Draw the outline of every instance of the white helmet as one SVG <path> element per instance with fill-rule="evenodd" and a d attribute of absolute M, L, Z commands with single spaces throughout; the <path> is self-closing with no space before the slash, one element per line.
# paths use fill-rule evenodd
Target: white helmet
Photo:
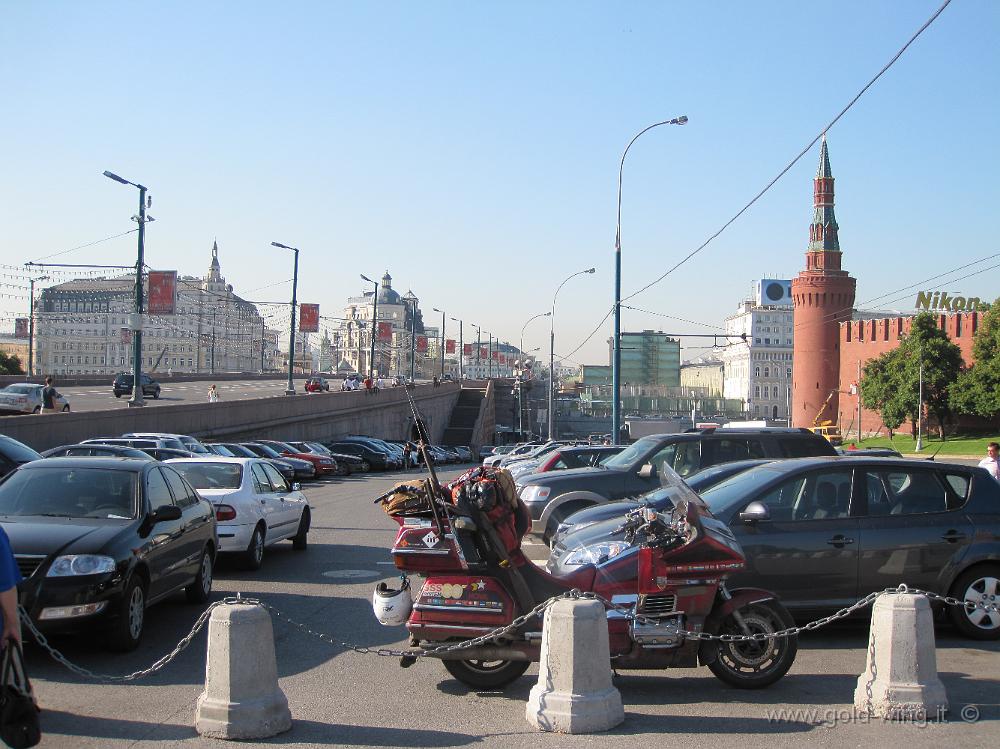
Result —
<path fill-rule="evenodd" d="M 385 626 L 397 626 L 407 623 L 412 607 L 412 600 L 409 580 L 404 575 L 401 579 L 401 587 L 397 590 L 391 589 L 383 582 L 379 583 L 374 590 L 372 601 L 374 614 L 379 622 Z"/>

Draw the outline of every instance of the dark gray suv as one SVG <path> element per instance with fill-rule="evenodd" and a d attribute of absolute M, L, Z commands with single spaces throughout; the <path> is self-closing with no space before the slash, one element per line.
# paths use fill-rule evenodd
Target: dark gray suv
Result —
<path fill-rule="evenodd" d="M 518 485 L 520 496 L 532 515 L 531 533 L 549 539 L 561 521 L 571 513 L 588 506 L 639 495 L 660 487 L 659 473 L 665 465 L 683 478 L 710 465 L 755 458 L 785 458 L 836 455 L 835 449 L 827 440 L 805 429 L 764 428 L 750 429 L 720 429 L 711 428 L 676 434 L 652 435 L 642 438 L 600 466 L 522 476 Z"/>

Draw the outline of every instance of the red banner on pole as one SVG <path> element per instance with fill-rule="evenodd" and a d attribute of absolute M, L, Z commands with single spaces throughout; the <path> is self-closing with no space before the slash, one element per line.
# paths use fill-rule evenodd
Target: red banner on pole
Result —
<path fill-rule="evenodd" d="M 131 344 L 132 338 L 132 333 L 131 329 L 122 327 L 120 330 L 120 339 L 122 344 Z"/>
<path fill-rule="evenodd" d="M 20 339 L 25 339 L 29 338 L 29 322 L 28 318 L 15 318 L 15 328 L 14 337 Z"/>
<path fill-rule="evenodd" d="M 499 361 L 500 357 L 500 352 L 498 351 L 493 351 L 492 354 L 492 359 L 495 361 Z"/>
<path fill-rule="evenodd" d="M 177 271 L 154 271 L 150 270 L 148 274 L 148 313 L 152 315 L 171 315 L 176 313 L 176 287 Z"/>
<path fill-rule="evenodd" d="M 419 353 L 426 353 L 428 348 L 428 338 L 425 336 L 418 336 L 416 340 L 416 351 Z"/>
<path fill-rule="evenodd" d="M 319 332 L 319 305 L 302 303 L 300 307 L 299 331 L 304 333 L 315 332 Z"/>
<path fill-rule="evenodd" d="M 479 350 L 479 358 L 488 358 L 489 351 L 488 348 L 482 348 L 482 346 Z"/>
<path fill-rule="evenodd" d="M 456 349 L 456 341 L 452 339 L 446 339 L 446 353 L 451 354 L 455 353 Z"/>
<path fill-rule="evenodd" d="M 379 322 L 377 330 L 378 336 L 378 340 L 383 341 L 391 341 L 392 337 L 392 326 L 391 322 Z"/>
<path fill-rule="evenodd" d="M 468 357 L 471 357 L 473 352 L 473 344 L 463 344 L 463 354 Z"/>
<path fill-rule="evenodd" d="M 499 357 L 499 360 L 501 364 L 505 364 L 506 362 L 506 355 L 502 353 L 501 353 Z"/>

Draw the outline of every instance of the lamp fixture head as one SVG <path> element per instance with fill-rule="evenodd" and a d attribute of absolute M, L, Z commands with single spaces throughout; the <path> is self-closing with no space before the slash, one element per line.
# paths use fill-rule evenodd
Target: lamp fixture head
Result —
<path fill-rule="evenodd" d="M 113 180 L 126 185 L 131 184 L 130 182 L 119 176 L 107 170 L 103 171 L 103 175 Z"/>

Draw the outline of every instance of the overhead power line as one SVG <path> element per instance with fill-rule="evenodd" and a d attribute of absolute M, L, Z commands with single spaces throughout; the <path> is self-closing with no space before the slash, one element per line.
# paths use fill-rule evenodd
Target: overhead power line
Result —
<path fill-rule="evenodd" d="M 653 281 L 627 296 L 622 301 L 627 301 L 657 285 L 699 253 L 738 219 L 779 181 L 791 168 L 809 152 L 825 133 L 829 131 L 879 79 L 888 71 L 909 47 L 938 17 L 952 0 L 946 0 L 937 10 L 909 39 L 882 68 L 814 138 L 761 190 L 740 210 L 699 246 Z"/>

